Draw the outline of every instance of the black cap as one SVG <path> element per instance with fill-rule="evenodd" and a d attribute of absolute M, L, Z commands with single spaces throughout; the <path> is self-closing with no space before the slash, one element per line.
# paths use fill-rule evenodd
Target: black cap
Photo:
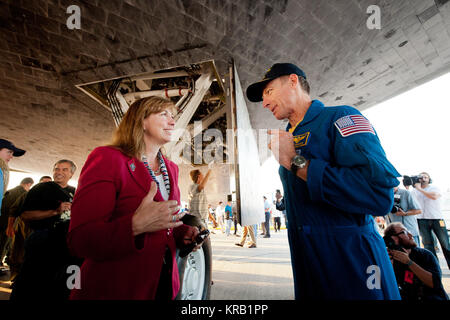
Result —
<path fill-rule="evenodd" d="M 262 101 L 262 93 L 267 83 L 281 76 L 295 74 L 302 77 L 306 79 L 306 75 L 300 68 L 293 64 L 289 63 L 276 63 L 266 72 L 262 80 L 258 82 L 252 84 L 247 88 L 246 93 L 249 100 L 253 102 L 258 102 Z"/>
<path fill-rule="evenodd" d="M 0 139 L 0 149 L 5 148 L 6 148 L 13 151 L 13 156 L 18 157 L 19 157 L 25 154 L 26 151 L 18 148 L 13 145 L 10 141 L 4 139 Z"/>

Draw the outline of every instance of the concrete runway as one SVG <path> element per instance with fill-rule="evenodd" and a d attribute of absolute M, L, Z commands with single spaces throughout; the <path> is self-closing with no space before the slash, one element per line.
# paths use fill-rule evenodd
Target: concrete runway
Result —
<path fill-rule="evenodd" d="M 211 300 L 294 300 L 293 280 L 287 234 L 285 229 L 278 233 L 271 231 L 271 238 L 263 238 L 259 234 L 257 241 L 257 248 L 239 247 L 233 244 L 241 238 L 234 235 L 227 237 L 217 228 L 211 236 L 213 255 L 213 279 L 214 283 L 211 290 Z M 450 298 L 450 271 L 441 250 L 437 253 L 442 273 L 442 282 L 447 293 Z M 240 235 L 242 229 L 238 227 L 238 232 Z"/>
<path fill-rule="evenodd" d="M 227 237 L 217 228 L 211 236 L 213 256 L 213 283 L 211 291 L 211 300 L 294 300 L 294 290 L 289 248 L 286 229 L 276 233 L 271 229 L 271 238 L 263 238 L 259 234 L 257 240 L 257 248 L 240 247 L 235 245 L 241 238 L 231 235 Z M 242 234 L 242 229 L 238 227 L 238 234 Z"/>

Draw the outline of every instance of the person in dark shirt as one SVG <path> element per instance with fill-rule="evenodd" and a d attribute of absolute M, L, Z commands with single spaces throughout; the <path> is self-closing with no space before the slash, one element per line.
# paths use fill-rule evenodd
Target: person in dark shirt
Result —
<path fill-rule="evenodd" d="M 276 200 L 275 201 L 275 205 L 277 210 L 282 212 L 285 222 L 286 229 L 288 228 L 288 224 L 286 210 L 285 201 L 283 196 L 282 195 L 280 190 L 278 189 L 277 188 L 275 196 Z"/>
<path fill-rule="evenodd" d="M 29 191 L 22 206 L 18 211 L 21 217 L 28 225 L 32 231 L 25 241 L 25 253 L 22 267 L 13 284 L 10 300 L 42 299 L 51 300 L 67 300 L 70 293 L 67 283 L 68 274 L 67 267 L 74 265 L 81 266 L 81 259 L 71 256 L 67 247 L 66 238 L 69 226 L 71 203 L 76 190 L 67 184 L 77 168 L 71 160 L 61 160 L 54 164 L 53 173 L 53 182 L 39 183 Z"/>
<path fill-rule="evenodd" d="M 22 180 L 20 184 L 14 188 L 7 191 L 4 196 L 3 202 L 1 207 L 0 228 L 0 252 L 1 250 L 0 265 L 6 255 L 7 257 L 7 263 L 10 268 L 11 276 L 14 274 L 13 269 L 10 257 L 11 257 L 11 249 L 14 236 L 13 225 L 15 219 L 12 215 L 12 210 L 16 202 L 19 199 L 29 191 L 34 182 L 32 178 L 27 177 Z"/>
<path fill-rule="evenodd" d="M 29 224 L 24 221 L 21 217 L 21 209 L 25 201 L 28 191 L 21 194 L 11 206 L 9 212 L 9 220 L 7 232 L 7 235 L 12 238 L 9 258 L 10 272 L 10 281 L 14 281 L 23 263 L 24 257 L 24 251 L 25 239 L 29 236 L 32 231 Z M 46 176 L 42 176 L 38 182 L 41 183 L 52 181 L 52 177 Z"/>
<path fill-rule="evenodd" d="M 437 259 L 429 250 L 417 247 L 412 235 L 404 226 L 402 223 L 396 222 L 391 224 L 385 229 L 384 238 L 388 248 L 389 255 L 393 264 L 394 270 L 402 300 L 422 300 L 426 301 L 433 300 L 447 300 L 449 299 L 443 287 L 441 270 Z"/>

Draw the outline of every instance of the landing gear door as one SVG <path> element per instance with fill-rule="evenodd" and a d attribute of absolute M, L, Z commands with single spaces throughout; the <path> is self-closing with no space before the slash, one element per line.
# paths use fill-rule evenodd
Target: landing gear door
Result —
<path fill-rule="evenodd" d="M 263 194 L 261 186 L 265 183 L 264 178 L 264 173 L 261 169 L 256 137 L 257 131 L 252 128 L 244 95 L 236 68 L 233 61 L 230 67 L 230 91 L 229 93 L 230 109 L 229 113 L 233 132 L 233 155 L 234 179 L 231 183 L 232 187 L 235 183 L 236 206 L 239 222 L 243 226 L 258 224 L 264 221 L 264 205 Z"/>

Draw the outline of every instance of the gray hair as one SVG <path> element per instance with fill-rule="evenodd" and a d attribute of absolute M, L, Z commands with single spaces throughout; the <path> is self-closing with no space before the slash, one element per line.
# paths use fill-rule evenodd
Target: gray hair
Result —
<path fill-rule="evenodd" d="M 70 160 L 65 159 L 61 159 L 63 160 L 60 160 L 55 163 L 53 168 L 57 167 L 55 166 L 62 163 L 69 163 L 71 166 L 71 173 L 74 174 L 77 168 L 74 162 Z"/>
<path fill-rule="evenodd" d="M 309 96 L 310 92 L 310 86 L 308 82 L 304 77 L 300 76 L 298 76 L 299 84 L 302 90 L 306 92 Z M 289 79 L 289 75 L 279 77 L 281 78 L 283 82 L 288 80 Z"/>

